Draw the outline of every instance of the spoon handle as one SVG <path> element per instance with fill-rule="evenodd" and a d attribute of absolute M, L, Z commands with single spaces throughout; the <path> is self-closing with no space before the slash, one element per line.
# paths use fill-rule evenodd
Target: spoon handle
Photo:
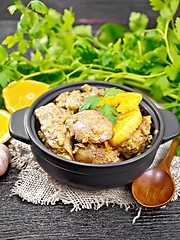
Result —
<path fill-rule="evenodd" d="M 177 136 L 176 138 L 174 138 L 171 145 L 169 150 L 164 159 L 156 168 L 159 168 L 164 170 L 168 172 L 169 174 L 170 172 L 170 168 L 171 162 L 176 152 L 177 148 L 180 143 L 180 141 Z"/>

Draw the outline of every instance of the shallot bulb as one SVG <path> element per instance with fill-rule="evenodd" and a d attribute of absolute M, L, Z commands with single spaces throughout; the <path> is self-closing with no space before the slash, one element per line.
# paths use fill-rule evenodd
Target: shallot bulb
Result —
<path fill-rule="evenodd" d="M 8 148 L 8 147 L 3 144 L 0 144 L 0 176 L 4 174 L 6 171 L 8 167 L 8 165 L 10 161 L 11 158 L 9 149 Z"/>

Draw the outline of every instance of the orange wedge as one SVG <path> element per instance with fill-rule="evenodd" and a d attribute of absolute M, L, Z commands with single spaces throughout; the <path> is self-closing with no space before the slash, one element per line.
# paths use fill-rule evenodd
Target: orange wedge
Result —
<path fill-rule="evenodd" d="M 8 112 L 4 110 L 1 110 L 0 108 L 0 143 L 4 143 L 10 139 L 9 128 L 9 121 L 11 114 Z"/>
<path fill-rule="evenodd" d="M 125 114 L 120 114 L 117 119 L 114 128 L 113 127 L 114 133 L 113 137 L 110 141 L 110 144 L 115 147 L 117 147 L 124 141 L 130 138 L 133 132 L 138 128 L 142 121 L 142 115 L 140 110 L 139 107 L 135 109 L 135 110 Z"/>
<path fill-rule="evenodd" d="M 100 100 L 98 105 L 98 109 L 99 108 L 103 106 L 105 102 L 110 105 L 116 107 L 120 104 L 119 103 L 116 96 L 118 95 L 114 96 L 108 96 L 101 99 Z"/>
<path fill-rule="evenodd" d="M 114 96 L 111 96 L 105 97 L 101 99 L 98 105 L 98 108 L 102 107 L 105 101 L 108 104 L 117 108 L 117 111 L 123 114 L 127 113 L 136 109 L 141 101 L 142 99 L 142 94 L 133 92 L 121 92 Z"/>
<path fill-rule="evenodd" d="M 48 85 L 44 83 L 31 80 L 21 80 L 19 81 L 15 81 L 11 83 L 5 88 L 3 90 L 3 96 L 5 105 L 7 110 L 11 113 L 12 113 L 22 108 L 28 107 L 41 95 L 45 92 L 49 90 L 49 85 Z"/>
<path fill-rule="evenodd" d="M 123 114 L 127 113 L 136 109 L 141 101 L 142 99 L 142 94 L 133 92 L 129 92 L 125 93 L 120 93 L 115 97 L 118 99 L 119 105 L 117 108 L 117 111 Z"/>

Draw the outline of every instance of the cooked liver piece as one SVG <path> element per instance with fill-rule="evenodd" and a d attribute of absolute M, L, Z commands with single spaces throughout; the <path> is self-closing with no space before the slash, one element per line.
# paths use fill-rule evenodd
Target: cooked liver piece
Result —
<path fill-rule="evenodd" d="M 110 149 L 106 149 L 106 148 L 102 146 L 96 147 L 98 146 L 88 144 L 87 148 L 85 145 L 81 144 L 77 144 L 76 143 L 74 153 L 75 151 L 75 160 L 80 162 L 97 164 L 112 163 L 114 163 L 119 162 L 125 160 L 121 157 L 118 157 L 119 154 L 117 150 Z"/>
<path fill-rule="evenodd" d="M 53 103 L 49 103 L 48 105 L 42 106 L 35 110 L 34 115 L 38 118 L 41 125 L 39 133 L 39 135 L 45 143 L 46 147 L 51 150 L 55 153 L 61 156 L 68 156 L 68 158 L 73 159 L 71 140 L 69 132 L 65 124 L 64 123 L 68 116 L 70 116 L 70 112 L 69 111 L 64 109 L 57 106 Z"/>
<path fill-rule="evenodd" d="M 91 86 L 87 84 L 84 84 L 81 88 L 82 91 L 88 93 L 88 95 L 93 95 L 104 96 L 104 94 L 105 90 L 103 89 L 99 89 L 95 87 Z"/>
<path fill-rule="evenodd" d="M 71 136 L 75 136 L 75 138 L 78 142 L 87 143 L 87 142 L 92 143 L 101 143 L 106 141 L 112 138 L 113 134 L 113 125 L 111 121 L 103 115 L 100 113 L 94 110 L 85 110 L 83 111 L 78 113 L 74 115 L 67 119 L 66 123 L 70 131 Z"/>
<path fill-rule="evenodd" d="M 59 106 L 63 108 L 65 108 L 74 112 L 75 113 L 79 111 L 80 106 L 86 97 L 87 98 L 88 96 L 95 95 L 104 96 L 104 89 L 99 89 L 95 87 L 93 87 L 87 84 L 86 84 L 81 87 L 82 92 L 79 90 L 75 90 L 71 92 L 65 92 L 61 94 L 55 99 L 55 103 Z"/>
<path fill-rule="evenodd" d="M 74 112 L 76 112 L 78 111 L 81 104 L 84 100 L 87 96 L 88 98 L 88 93 L 84 93 L 82 94 L 80 90 L 75 90 L 71 92 L 65 92 L 61 94 L 55 99 L 55 103 L 59 106 L 63 108 L 69 109 L 70 110 Z"/>
<path fill-rule="evenodd" d="M 141 153 L 146 147 L 152 139 L 152 135 L 150 135 L 151 123 L 151 116 L 144 116 L 141 124 L 136 131 L 135 130 L 131 137 L 131 138 L 123 142 L 119 148 L 118 149 L 119 152 L 123 154 L 126 158 L 130 158 L 136 155 Z"/>

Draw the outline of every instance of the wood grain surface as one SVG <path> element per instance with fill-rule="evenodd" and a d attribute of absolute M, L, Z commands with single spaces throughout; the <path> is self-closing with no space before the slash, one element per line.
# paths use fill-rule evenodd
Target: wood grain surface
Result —
<path fill-rule="evenodd" d="M 25 201 L 24 202 L 17 196 L 11 196 L 11 190 L 17 178 L 18 170 L 9 167 L 7 173 L 0 177 L 0 240 L 19 239 L 33 239 L 37 240 L 42 239 L 109 239 L 128 239 L 132 240 L 141 239 L 151 239 L 155 240 L 162 239 L 167 239 L 176 240 L 180 239 L 180 199 L 168 204 L 166 208 L 151 210 L 142 210 L 141 217 L 132 225 L 133 218 L 137 215 L 137 211 L 132 209 L 127 212 L 117 206 L 103 207 L 97 211 L 93 210 L 84 210 L 77 212 L 71 212 L 72 206 L 64 204 L 60 202 L 56 205 L 52 206 L 48 206 L 34 205 Z M 155 25 L 155 19 L 157 14 L 152 11 L 147 0 L 108 0 L 96 0 L 91 1 L 83 0 L 43 0 L 48 7 L 56 8 L 58 11 L 63 12 L 63 9 L 73 5 L 76 16 L 76 23 L 84 24 L 88 23 L 92 24 L 95 28 L 107 21 L 116 22 L 126 26 L 128 25 L 128 18 L 131 11 L 145 12 L 150 19 L 150 27 Z M 0 43 L 8 35 L 15 32 L 17 20 L 19 15 L 10 16 L 6 8 L 10 5 L 11 1 L 7 0 L 0 0 Z M 29 1 L 25 0 L 22 2 L 26 3 Z"/>

